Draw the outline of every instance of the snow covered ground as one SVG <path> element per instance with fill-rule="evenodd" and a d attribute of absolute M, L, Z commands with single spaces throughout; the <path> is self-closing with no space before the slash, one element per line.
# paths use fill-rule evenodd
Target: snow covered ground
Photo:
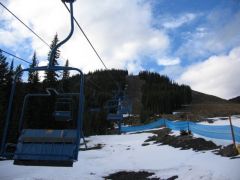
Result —
<path fill-rule="evenodd" d="M 138 171 L 143 170 L 156 173 L 154 176 L 162 178 L 168 178 L 178 174 L 179 179 L 189 180 L 192 179 L 210 180 L 208 179 L 225 180 L 236 180 L 240 179 L 240 170 L 239 172 L 240 159 L 231 159 L 217 155 L 216 155 L 209 151 L 203 152 L 195 152 L 191 150 L 180 150 L 166 145 L 162 146 L 155 144 L 144 146 L 141 145 L 147 137 L 153 135 L 150 133 L 143 133 L 141 134 L 109 135 L 107 136 L 92 136 L 88 138 L 89 142 L 88 146 L 93 146 L 99 143 L 104 144 L 103 148 L 98 150 L 80 151 L 79 154 L 79 162 L 74 163 L 74 167 L 70 168 L 58 167 L 38 167 L 16 166 L 12 164 L 12 161 L 0 161 L 0 179 L 3 180 L 13 179 L 18 180 L 43 180 L 47 179 L 54 180 L 61 180 L 76 179 L 80 180 L 97 179 L 103 179 L 103 177 L 115 172 L 122 171 Z"/>
<path fill-rule="evenodd" d="M 230 125 L 229 118 L 227 117 L 215 117 L 213 118 L 208 118 L 208 119 L 213 121 L 215 123 L 210 123 L 207 121 L 202 122 L 199 124 L 212 125 Z M 232 124 L 235 126 L 240 127 L 240 115 L 233 115 L 235 116 L 231 116 Z"/>

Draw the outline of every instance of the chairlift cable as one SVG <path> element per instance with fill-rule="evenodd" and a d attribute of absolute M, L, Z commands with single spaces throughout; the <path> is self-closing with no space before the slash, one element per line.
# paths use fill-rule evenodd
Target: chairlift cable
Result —
<path fill-rule="evenodd" d="M 32 63 L 26 60 L 24 60 L 24 59 L 17 56 L 4 50 L 3 51 L 0 47 L 0 51 L 2 51 L 4 53 L 16 58 L 26 63 L 31 64 L 32 64 Z"/>
<path fill-rule="evenodd" d="M 91 80 L 90 79 L 86 79 L 85 82 L 86 84 L 87 81 L 94 86 L 96 87 L 94 88 L 89 85 L 85 84 L 85 86 L 87 86 L 92 89 L 94 90 L 98 89 L 99 92 L 104 92 L 102 93 L 108 94 L 112 96 L 113 94 L 114 93 L 107 92 L 102 88 Z"/>
<path fill-rule="evenodd" d="M 97 51 L 93 45 L 84 31 L 81 27 L 79 23 L 78 22 L 75 17 L 73 17 L 76 24 L 80 30 L 83 34 L 86 39 L 93 50 L 97 56 L 98 58 L 101 62 L 105 68 L 105 69 L 109 69 L 107 67 L 100 56 Z M 68 11 L 69 13 L 70 11 L 67 5 L 66 4 L 65 2 L 64 4 L 65 6 Z"/>
<path fill-rule="evenodd" d="M 25 23 L 16 15 L 1 2 L 0 1 L 0 5 L 5 9 L 12 15 L 22 24 L 37 37 L 46 45 L 49 47 L 51 46 L 31 28 Z M 101 62 L 106 70 L 109 70 L 104 62 L 93 45 L 82 28 L 81 27 L 78 22 L 75 18 L 76 17 L 73 17 L 75 22 L 80 30 L 81 31 L 88 42 L 97 56 L 98 58 Z M 13 55 L 7 52 L 4 52 L 15 57 L 23 61 L 31 64 L 31 63 L 23 59 Z M 69 12 L 70 12 L 70 11 L 68 7 L 64 1 L 63 2 L 63 3 Z M 115 83 L 116 82 L 112 76 L 111 75 L 111 79 L 113 79 Z M 116 83 L 117 85 L 118 87 L 118 83 Z"/>
<path fill-rule="evenodd" d="M 47 46 L 50 48 L 52 47 L 39 35 L 31 28 L 25 23 L 15 14 L 9 9 L 1 2 L 0 1 L 0 5 L 6 10 L 13 16 L 22 24 L 31 32 L 41 41 Z"/>
<path fill-rule="evenodd" d="M 109 70 L 103 60 L 100 56 L 96 49 L 95 48 L 86 34 L 78 22 L 74 16 L 73 17 L 74 21 L 84 36 L 93 50 L 100 61 L 103 65 L 106 70 Z M 117 82 L 116 81 L 109 72 L 111 79 L 115 82 L 117 87 L 119 88 L 119 83 Z M 68 11 L 70 14 L 70 11 L 68 7 L 64 1 L 63 3 L 65 7 Z"/>
<path fill-rule="evenodd" d="M 5 9 L 12 15 L 22 24 L 37 37 L 46 45 L 49 47 L 51 46 L 31 28 L 25 23 L 16 15 L 1 2 L 0 1 L 0 5 Z M 81 31 L 88 42 L 97 56 L 98 58 L 101 62 L 106 70 L 109 70 L 104 62 L 93 45 L 82 28 L 81 27 L 77 20 L 73 17 L 76 24 L 80 30 Z M 30 62 L 25 60 L 10 53 L 1 49 L 2 51 L 3 52 L 16 58 L 27 63 L 31 64 Z M 69 12 L 70 12 L 70 11 L 65 2 L 63 2 L 63 3 Z M 110 75 L 111 77 L 117 85 L 118 87 L 118 84 L 114 79 L 112 76 L 113 75 Z"/>
<path fill-rule="evenodd" d="M 32 29 L 27 25 L 19 18 L 18 17 L 17 15 L 16 15 L 4 5 L 0 2 L 0 5 L 5 9 L 12 15 L 21 23 L 29 30 L 37 37 L 46 45 L 49 47 L 51 46 L 42 38 Z"/>

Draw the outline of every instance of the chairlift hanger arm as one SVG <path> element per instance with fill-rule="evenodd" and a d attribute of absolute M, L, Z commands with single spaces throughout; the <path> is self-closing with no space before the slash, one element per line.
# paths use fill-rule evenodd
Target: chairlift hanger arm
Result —
<path fill-rule="evenodd" d="M 118 90 L 120 86 L 118 82 L 117 83 L 115 79 L 112 75 L 104 62 L 100 56 L 95 48 L 86 34 L 78 22 L 74 16 L 73 15 L 73 19 L 80 30 L 84 36 L 91 47 L 100 61 L 103 65 L 106 70 L 108 70 L 109 77 L 112 79 L 117 88 Z M 69 13 L 71 13 L 71 9 L 69 9 L 67 5 L 65 5 L 67 4 L 63 2 L 65 6 Z M 63 1 L 65 0 L 61 0 Z"/>
<path fill-rule="evenodd" d="M 53 62 L 54 56 L 58 48 L 68 41 L 71 37 L 73 33 L 74 29 L 74 25 L 73 12 L 73 2 L 76 0 L 62 0 L 62 1 L 65 5 L 65 1 L 66 2 L 70 4 L 70 13 L 71 25 L 71 29 L 69 35 L 63 40 L 59 43 L 52 49 L 49 61 L 49 67 L 50 67 L 54 66 Z"/>
<path fill-rule="evenodd" d="M 60 0 L 64 3 L 72 3 L 77 0 Z"/>

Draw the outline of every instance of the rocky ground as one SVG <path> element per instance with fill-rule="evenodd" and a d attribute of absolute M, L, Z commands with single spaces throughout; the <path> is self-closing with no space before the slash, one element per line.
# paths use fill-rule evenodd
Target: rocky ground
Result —
<path fill-rule="evenodd" d="M 184 150 L 191 149 L 195 151 L 200 151 L 213 150 L 214 153 L 225 157 L 233 157 L 238 155 L 238 152 L 234 145 L 222 146 L 218 146 L 214 143 L 212 141 L 208 141 L 202 138 L 197 138 L 193 137 L 190 133 L 184 132 L 183 132 L 178 136 L 173 135 L 171 134 L 171 130 L 167 128 L 163 128 L 165 129 L 154 130 L 156 131 L 150 131 L 155 134 L 154 135 L 149 137 L 142 145 L 142 146 L 146 146 L 151 144 L 148 142 L 154 142 L 154 144 L 165 145 L 169 145 L 176 148 L 181 148 L 179 149 Z"/>

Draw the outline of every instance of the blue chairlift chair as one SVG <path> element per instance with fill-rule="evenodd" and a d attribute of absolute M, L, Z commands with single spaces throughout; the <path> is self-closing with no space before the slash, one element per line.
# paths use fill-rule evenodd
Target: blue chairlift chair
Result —
<path fill-rule="evenodd" d="M 132 109 L 130 104 L 125 95 L 123 91 L 118 90 L 119 95 L 116 95 L 114 98 L 114 99 L 108 101 L 107 107 L 109 111 L 108 110 L 107 120 L 117 122 L 118 126 L 118 129 L 120 135 L 121 133 L 121 124 L 123 119 L 124 119 L 123 115 L 131 113 Z M 111 109 L 115 109 L 115 113 L 111 112 Z"/>
<path fill-rule="evenodd" d="M 92 107 L 92 109 L 91 107 L 89 111 L 92 112 L 100 112 L 101 110 L 101 108 L 97 107 Z"/>
<path fill-rule="evenodd" d="M 117 122 L 118 126 L 118 133 L 121 134 L 121 123 L 123 119 L 123 114 L 121 114 L 119 110 L 121 106 L 121 98 L 118 98 L 118 96 L 115 96 L 117 97 L 112 100 L 110 100 L 107 102 L 107 106 L 105 108 L 109 109 L 108 110 L 107 120 L 110 121 Z"/>
<path fill-rule="evenodd" d="M 24 113 L 27 106 L 28 99 L 31 97 L 48 97 L 53 95 L 62 98 L 57 98 L 57 103 L 68 103 L 72 102 L 72 97 L 75 96 L 79 97 L 79 93 L 58 93 L 55 89 L 51 88 L 47 88 L 45 94 L 28 94 L 25 96 L 22 110 L 20 118 L 19 129 L 20 136 L 18 140 L 17 149 L 14 155 L 14 164 L 29 165 L 41 165 L 68 166 L 72 165 L 72 161 L 70 161 L 66 158 L 74 157 L 74 153 L 77 153 L 78 142 L 77 142 L 79 134 L 78 135 L 77 129 L 59 129 L 55 130 L 51 129 L 23 129 L 24 119 Z M 69 122 L 69 120 L 73 120 L 72 116 L 61 114 L 57 116 L 54 116 L 54 120 L 61 121 Z M 82 138 L 86 148 L 87 148 L 83 133 L 80 129 L 80 141 Z M 55 106 L 54 114 L 58 114 L 56 113 L 60 110 Z M 66 157 L 65 160 L 61 160 L 60 156 Z M 59 112 L 69 112 L 65 110 Z M 71 106 L 66 106 L 71 109 Z M 75 152 L 72 150 L 76 149 Z M 72 112 L 69 113 L 72 115 Z"/>
<path fill-rule="evenodd" d="M 72 119 L 72 104 L 73 106 L 72 102 L 72 98 L 58 98 L 55 104 L 55 110 L 53 114 L 54 117 L 56 121 L 71 121 Z"/>
<path fill-rule="evenodd" d="M 117 122 L 118 126 L 118 133 L 121 134 L 121 124 L 123 119 L 123 115 L 122 114 L 118 114 L 110 113 L 107 115 L 107 120 L 110 121 Z"/>
<path fill-rule="evenodd" d="M 4 157 L 8 157 L 13 156 L 14 164 L 21 165 L 35 165 L 39 166 L 43 165 L 52 166 L 72 166 L 74 161 L 77 161 L 78 157 L 79 147 L 81 139 L 85 140 L 84 139 L 82 128 L 83 121 L 84 103 L 84 94 L 83 90 L 84 80 L 84 76 L 81 70 L 73 67 L 57 66 L 53 66 L 53 58 L 55 53 L 58 48 L 68 40 L 72 36 L 74 28 L 73 19 L 73 0 L 62 0 L 70 3 L 71 25 L 71 30 L 68 36 L 63 41 L 56 45 L 54 49 L 52 50 L 49 62 L 49 66 L 36 67 L 24 69 L 18 72 L 13 80 L 9 102 L 7 111 L 7 115 L 3 131 L 3 135 L 1 147 L 0 156 Z M 78 93 L 64 93 L 60 94 L 53 89 L 48 89 L 47 93 L 43 94 L 30 94 L 26 95 L 24 99 L 22 113 L 20 118 L 19 129 L 19 135 L 17 143 L 15 152 L 11 153 L 7 152 L 8 140 L 8 133 L 10 129 L 9 124 L 12 119 L 13 105 L 15 93 L 16 85 L 16 81 L 20 74 L 24 72 L 45 71 L 62 71 L 64 70 L 72 70 L 77 71 L 80 75 L 80 85 Z M 38 97 L 51 96 L 52 93 L 56 93 L 58 96 L 71 98 L 73 96 L 78 96 L 77 116 L 74 120 L 71 116 L 71 112 L 68 111 L 63 113 L 58 111 L 58 107 L 55 107 L 55 120 L 69 120 L 76 121 L 76 127 L 72 129 L 24 129 L 23 126 L 24 118 L 23 114 L 28 98 L 33 96 Z"/>

